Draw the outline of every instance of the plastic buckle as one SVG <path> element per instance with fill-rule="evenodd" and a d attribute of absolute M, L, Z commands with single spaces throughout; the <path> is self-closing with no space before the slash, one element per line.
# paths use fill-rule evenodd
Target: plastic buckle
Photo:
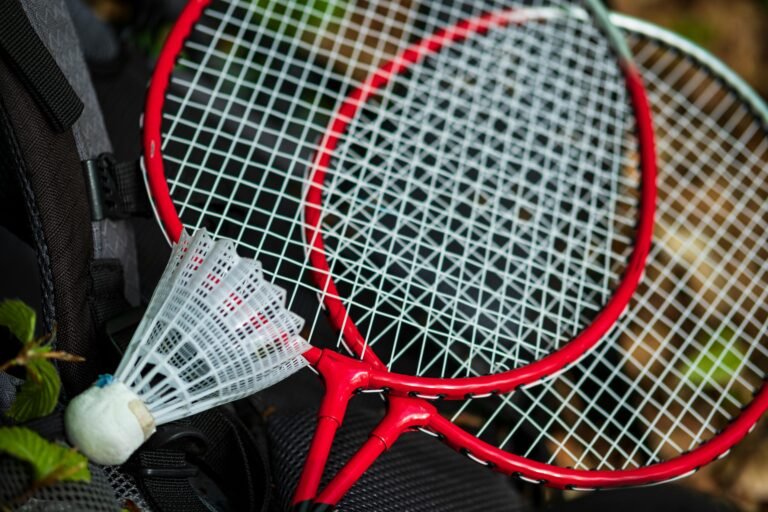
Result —
<path fill-rule="evenodd" d="M 209 448 L 206 436 L 198 429 L 185 425 L 176 425 L 170 424 L 160 426 L 157 430 L 143 446 L 141 450 L 158 450 L 162 449 L 179 451 L 185 454 L 200 457 L 207 453 Z M 199 468 L 185 460 L 185 464 L 175 467 L 149 467 L 138 465 L 134 467 L 136 473 L 144 477 L 163 478 L 181 478 L 198 476 Z"/>
<path fill-rule="evenodd" d="M 87 160 L 82 162 L 85 175 L 91 209 L 92 220 L 98 221 L 108 218 L 121 218 L 125 216 L 120 199 L 115 173 L 117 163 L 113 155 L 105 152 L 94 159 Z"/>

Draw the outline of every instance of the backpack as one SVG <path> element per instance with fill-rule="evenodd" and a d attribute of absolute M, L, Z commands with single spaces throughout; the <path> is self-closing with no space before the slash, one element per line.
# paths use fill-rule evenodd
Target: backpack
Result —
<path fill-rule="evenodd" d="M 138 146 L 122 141 L 138 140 L 138 124 L 144 84 L 134 89 L 132 102 L 117 85 L 130 81 L 137 61 L 126 55 L 115 35 L 77 0 L 4 0 L 0 5 L 0 242 L 7 251 L 25 255 L 28 272 L 12 292 L 1 288 L 5 295 L 20 296 L 38 309 L 39 332 L 56 331 L 55 348 L 86 357 L 86 362 L 57 364 L 63 386 L 57 410 L 50 416 L 25 424 L 51 440 L 64 441 L 62 411 L 67 401 L 95 381 L 98 375 L 114 369 L 163 268 L 169 249 L 152 218 L 139 166 Z M 100 467 L 90 463 L 92 483 L 63 483 L 40 489 L 23 509 L 118 511 L 122 509 L 167 511 L 262 510 L 267 506 L 269 475 L 256 420 L 247 427 L 240 418 L 252 417 L 248 411 L 233 412 L 238 405 L 216 409 L 163 427 L 123 467 Z M 0 454 L 0 504 L 18 496 L 30 483 L 28 465 Z M 0 413 L 8 408 L 22 379 L 0 372 Z M 121 140 L 114 149 L 98 101 L 108 106 Z M 103 85 L 99 99 L 90 76 Z M 0 416 L 0 426 L 11 422 Z"/>

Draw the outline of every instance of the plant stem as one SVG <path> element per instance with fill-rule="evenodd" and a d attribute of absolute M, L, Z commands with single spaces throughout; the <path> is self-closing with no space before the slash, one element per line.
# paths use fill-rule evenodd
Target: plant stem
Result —
<path fill-rule="evenodd" d="M 64 479 L 81 470 L 83 463 L 69 467 L 60 467 L 53 471 L 44 478 L 40 480 L 33 481 L 32 485 L 28 489 L 18 496 L 13 499 L 10 503 L 14 503 L 18 505 L 22 505 L 32 497 L 37 492 L 41 489 L 54 484 Z"/>
<path fill-rule="evenodd" d="M 23 349 L 16 357 L 0 365 L 0 372 L 5 371 L 13 366 L 26 366 L 31 359 L 39 358 L 40 359 L 46 359 L 59 360 L 67 362 L 81 362 L 86 361 L 84 357 L 76 355 L 63 351 L 54 351 L 42 353 L 37 353 L 31 356 L 30 355 L 28 350 Z"/>

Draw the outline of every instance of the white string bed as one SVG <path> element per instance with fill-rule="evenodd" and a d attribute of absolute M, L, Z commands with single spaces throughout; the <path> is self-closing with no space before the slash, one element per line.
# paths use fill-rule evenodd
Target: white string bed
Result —
<path fill-rule="evenodd" d="M 693 47 L 686 46 L 701 62 L 654 38 L 634 34 L 629 38 L 642 72 L 654 111 L 659 159 L 657 224 L 646 276 L 625 317 L 598 348 L 563 376 L 508 396 L 470 401 L 451 414 L 455 422 L 477 435 L 505 449 L 554 464 L 585 469 L 628 469 L 670 459 L 712 438 L 747 405 L 764 381 L 768 360 L 768 202 L 768 126 L 765 106 L 715 60 Z M 684 44 L 664 33 L 649 29 L 674 44 Z M 634 27 L 649 30 L 645 25 L 624 21 Z"/>
<path fill-rule="evenodd" d="M 458 377 L 502 372 L 534 361 L 573 338 L 602 308 L 623 273 L 634 235 L 639 181 L 632 114 L 617 61 L 595 27 L 563 10 L 579 3 L 531 1 L 517 23 L 451 45 L 394 77 L 351 120 L 334 152 L 323 187 L 323 231 L 330 270 L 350 316 L 373 349 L 395 371 L 431 376 Z M 306 297 L 319 291 L 309 279 L 302 202 L 318 148 L 339 105 L 382 65 L 413 43 L 466 19 L 510 8 L 510 2 L 401 2 L 213 2 L 186 43 L 166 99 L 162 150 L 172 197 L 184 225 L 237 240 L 240 249 L 262 261 L 265 272 L 289 291 L 288 306 L 307 317 L 310 339 L 325 319 Z M 314 341 L 342 344 L 342 337 Z"/>

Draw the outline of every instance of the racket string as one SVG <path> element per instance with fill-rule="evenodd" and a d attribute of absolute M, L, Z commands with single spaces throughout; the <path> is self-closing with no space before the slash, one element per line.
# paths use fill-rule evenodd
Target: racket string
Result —
<path fill-rule="evenodd" d="M 587 469 L 625 469 L 665 460 L 688 451 L 716 435 L 727 422 L 736 417 L 764 381 L 768 358 L 768 328 L 755 320 L 766 314 L 768 272 L 765 268 L 766 204 L 758 198 L 768 190 L 764 170 L 768 158 L 765 124 L 743 105 L 741 98 L 704 68 L 657 43 L 647 42 L 634 53 L 646 79 L 651 103 L 655 107 L 660 164 L 658 217 L 655 244 L 650 256 L 647 274 L 628 313 L 605 343 L 561 377 L 499 400 L 498 406 L 467 403 L 451 415 L 460 424 L 470 418 L 482 420 L 471 432 L 491 437 L 494 444 L 534 457 L 536 447 L 545 446 L 550 454 L 539 458 L 547 462 Z M 505 435 L 492 433 L 506 425 Z"/>
<path fill-rule="evenodd" d="M 360 202 L 362 206 L 354 210 L 350 207 L 343 206 L 340 208 L 334 208 L 335 204 L 332 204 L 327 208 L 331 210 L 336 209 L 344 210 L 342 215 L 333 215 L 332 218 L 340 217 L 346 221 L 337 231 L 344 232 L 344 237 L 339 236 L 339 243 L 341 247 L 333 250 L 332 259 L 337 258 L 341 250 L 353 247 L 357 239 L 350 236 L 348 230 L 348 224 L 352 222 L 352 220 L 360 217 L 362 213 L 366 213 L 368 211 L 375 211 L 378 206 L 371 206 L 372 201 L 368 196 Z M 348 180 L 355 182 L 350 186 L 359 188 L 352 188 L 353 192 L 364 186 L 367 184 L 374 191 L 378 191 L 383 188 L 386 189 L 382 184 L 378 182 L 370 183 L 365 180 L 354 180 L 355 173 L 359 171 L 362 168 L 367 171 L 366 165 L 367 161 L 374 159 L 375 165 L 370 165 L 370 169 L 372 172 L 377 169 L 380 169 L 381 163 L 373 158 L 360 158 L 360 154 L 357 154 L 352 169 L 344 168 L 344 173 L 338 172 L 332 177 L 342 176 L 346 177 L 348 175 L 353 176 Z M 391 132 L 385 130 L 383 136 L 377 136 L 376 140 L 377 144 L 368 144 L 364 146 L 368 147 L 373 146 L 379 151 L 388 155 L 400 155 L 404 152 L 399 150 L 401 149 L 399 146 L 397 151 L 391 151 L 388 146 L 387 146 L 382 149 L 380 144 L 381 139 L 392 138 L 400 136 L 401 137 L 402 130 L 395 130 Z M 370 231 L 375 224 L 370 222 L 370 218 L 367 216 L 362 219 L 361 225 L 368 227 L 369 232 L 362 232 L 364 231 L 357 232 L 361 235 L 358 237 L 363 239 L 362 245 L 365 247 L 370 247 L 372 238 L 376 238 L 375 236 L 371 236 Z M 408 251 L 408 257 L 402 258 L 406 261 L 401 265 L 404 268 L 419 264 L 416 257 L 412 256 L 417 254 L 417 250 Z M 410 190 L 404 189 L 402 190 L 396 190 L 390 193 L 391 196 L 399 198 L 403 197 L 408 198 L 411 194 Z M 445 216 L 449 218 L 456 209 L 455 205 L 452 205 L 447 203 L 440 205 L 446 213 Z M 352 256 L 350 256 L 346 259 L 355 259 L 362 262 L 366 260 L 365 253 L 361 254 L 352 252 Z M 349 160 L 348 152 L 345 147 L 342 151 L 337 150 L 338 155 L 338 160 Z M 457 291 L 455 286 L 451 288 L 450 293 L 446 293 L 445 296 L 453 298 L 458 297 L 457 301 L 461 299 L 461 294 L 453 293 Z M 353 146 L 361 137 L 359 133 L 352 133 L 348 138 L 353 141 L 349 146 Z M 345 188 L 344 194 L 339 194 L 341 197 L 340 203 L 344 203 L 348 200 L 346 196 L 351 195 L 356 198 L 354 193 L 350 194 Z M 380 130 L 380 125 L 372 123 L 373 127 L 366 131 L 369 133 L 378 133 Z M 391 261 L 394 255 L 392 251 L 390 251 L 380 259 L 383 261 Z M 450 311 L 456 312 L 461 310 L 461 308 L 455 306 L 461 306 L 461 304 L 454 303 L 454 307 L 450 307 L 444 308 Z M 459 98 L 462 96 L 449 90 L 446 95 L 447 97 L 454 98 Z M 356 271 L 347 272 L 356 279 L 359 279 L 361 272 L 356 270 Z M 417 128 L 424 125 L 423 119 L 416 119 L 414 123 L 413 123 Z M 460 260 L 455 264 L 455 268 L 464 269 L 465 267 L 464 263 Z M 437 247 L 436 255 L 438 254 L 442 257 L 444 252 L 442 250 L 445 246 Z M 338 271 L 336 271 L 336 280 L 339 281 L 339 277 L 344 278 L 345 274 Z M 355 322 L 359 324 L 361 319 L 366 319 L 364 315 L 358 314 Z M 381 201 L 381 194 L 375 197 L 373 204 L 376 205 Z M 430 292 L 430 288 L 425 284 L 424 288 L 426 291 L 421 294 L 427 296 Z M 449 267 L 447 272 L 442 272 L 442 275 L 449 275 L 449 276 L 454 267 Z M 331 181 L 330 188 L 334 188 L 334 192 L 340 188 Z M 449 332 L 456 334 L 457 331 L 455 327 L 449 328 Z M 378 313 L 378 309 L 375 307 L 370 309 L 371 313 Z M 399 223 L 403 217 L 401 208 L 399 217 L 397 218 Z M 475 306 L 472 311 L 478 311 L 483 308 Z M 410 247 L 404 242 L 402 246 L 409 250 Z M 504 254 L 510 251 L 502 249 L 499 253 Z M 436 223 L 440 223 L 442 219 L 439 217 L 435 219 Z M 471 316 L 468 316 L 468 321 L 477 320 Z M 438 149 L 438 153 L 442 154 L 446 153 L 446 151 Z M 423 223 L 418 223 L 420 230 L 423 230 Z M 411 179 L 407 179 L 406 183 L 410 184 L 414 181 Z M 390 112 L 394 110 L 391 107 L 386 109 L 386 112 Z M 426 146 L 422 145 L 412 144 L 411 146 L 413 147 Z M 451 173 L 449 172 L 443 172 L 447 178 Z M 541 195 L 541 193 L 536 194 L 535 190 L 533 196 L 537 197 Z M 436 123 L 426 123 L 427 127 L 440 122 Z M 498 340 L 498 336 L 493 336 L 490 339 Z M 374 275 L 373 279 L 380 279 L 380 276 Z M 404 200 L 399 204 L 404 205 L 408 203 Z M 473 245 L 465 243 L 458 245 L 468 246 Z M 403 295 L 408 295 L 412 296 L 415 295 L 411 292 Z M 371 321 L 369 324 L 369 330 L 374 323 Z M 412 242 L 412 239 L 406 238 L 406 242 Z M 388 204 L 388 208 L 392 208 L 393 204 Z M 372 345 L 376 342 L 375 341 L 368 341 Z M 361 264 L 356 267 L 352 267 L 356 269 L 360 268 Z M 352 295 L 354 298 L 354 291 L 350 294 L 346 296 Z M 452 184 L 456 182 L 445 180 Z M 412 209 L 418 210 L 418 205 Z M 412 278 L 413 274 L 412 272 L 408 278 Z M 484 224 L 493 224 L 486 221 Z M 376 178 L 375 173 L 371 178 Z M 407 284 L 408 285 L 412 284 L 410 280 Z M 397 206 L 397 202 L 395 202 L 393 206 Z M 421 236 L 418 240 L 424 240 Z M 451 341 L 456 337 L 450 337 Z M 493 354 L 498 353 L 494 349 Z M 386 170 L 382 173 L 387 175 Z M 449 149 L 448 153 L 450 156 L 451 152 Z M 432 312 L 433 308 L 430 308 L 430 313 Z M 422 331 L 427 333 L 428 329 Z M 362 137 L 365 138 L 365 131 Z M 405 117 L 410 119 L 410 115 Z M 492 232 L 492 228 L 487 231 Z M 386 318 L 391 321 L 391 317 Z M 440 357 L 439 352 L 436 357 Z M 411 136 L 408 141 L 413 139 Z M 371 151 L 367 152 L 370 156 Z M 383 192 L 382 194 L 387 194 L 387 192 Z M 390 286 L 385 289 L 389 290 Z M 414 90 L 413 86 L 410 90 Z M 465 136 L 463 140 L 467 140 Z M 403 158 L 407 162 L 407 158 Z M 461 207 L 461 203 L 457 206 Z M 373 272 L 373 268 L 369 269 Z M 504 304 L 501 300 L 500 304 Z M 496 325 L 500 325 L 499 321 Z M 420 301 L 416 300 L 417 304 Z M 328 237 L 326 234 L 326 240 Z M 390 246 L 394 246 L 392 243 Z"/>

